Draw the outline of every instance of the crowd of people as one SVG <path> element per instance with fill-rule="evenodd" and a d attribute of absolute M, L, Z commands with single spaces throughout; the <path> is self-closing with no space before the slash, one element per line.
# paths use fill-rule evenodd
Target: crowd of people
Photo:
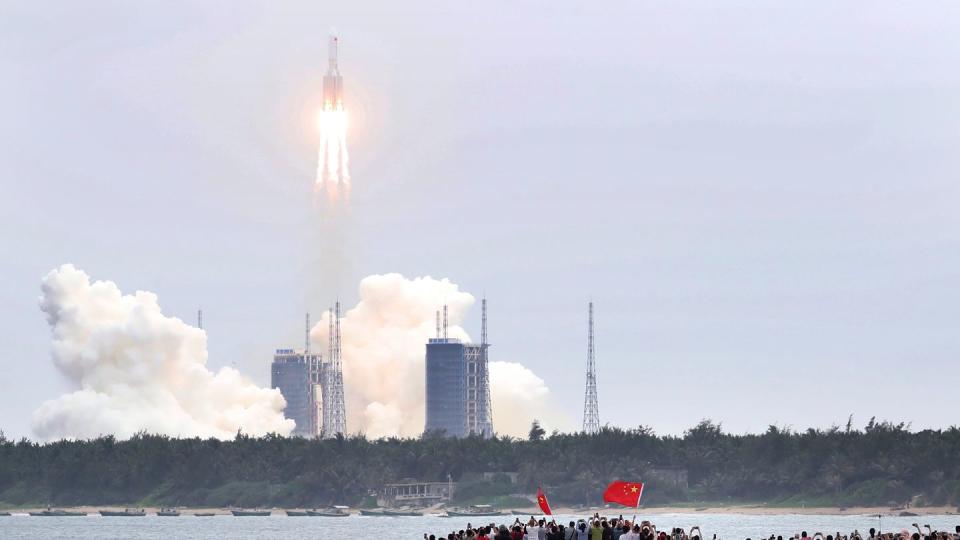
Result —
<path fill-rule="evenodd" d="M 468 523 L 465 529 L 451 532 L 446 535 L 424 534 L 424 540 L 705 540 L 698 525 L 687 530 L 682 528 L 672 528 L 669 533 L 659 529 L 649 521 L 632 522 L 622 516 L 615 518 L 603 518 L 596 514 L 590 518 L 564 523 L 551 520 L 531 518 L 524 523 L 518 518 L 511 524 L 473 526 Z M 785 540 L 960 540 L 960 526 L 956 526 L 954 532 L 934 530 L 927 524 L 924 531 L 919 525 L 914 524 L 915 532 L 904 530 L 884 533 L 872 528 L 864 534 L 856 530 L 848 534 L 815 532 L 811 535 L 806 531 L 787 536 Z M 784 540 L 783 535 L 770 535 L 769 538 L 760 538 L 757 540 Z M 718 536 L 714 534 L 711 540 L 718 540 Z"/>

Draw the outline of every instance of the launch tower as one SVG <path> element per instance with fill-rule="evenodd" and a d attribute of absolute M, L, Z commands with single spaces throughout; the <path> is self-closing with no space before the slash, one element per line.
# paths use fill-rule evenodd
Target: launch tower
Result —
<path fill-rule="evenodd" d="M 340 309 L 340 302 L 336 301 L 334 309 L 330 310 L 328 339 L 330 360 L 326 375 L 326 383 L 324 387 L 324 395 L 323 438 L 331 438 L 341 435 L 346 435 L 346 417 L 341 354 Z"/>
<path fill-rule="evenodd" d="M 598 397 L 596 379 L 596 369 L 594 353 L 594 327 L 593 304 L 591 301 L 588 306 L 588 329 L 587 362 L 585 400 L 583 418 L 583 432 L 590 434 L 598 433 L 600 427 L 599 415 L 598 408 Z"/>

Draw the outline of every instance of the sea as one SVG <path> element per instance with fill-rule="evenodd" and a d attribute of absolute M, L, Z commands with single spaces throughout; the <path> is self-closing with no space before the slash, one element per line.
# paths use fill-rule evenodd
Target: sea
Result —
<path fill-rule="evenodd" d="M 92 514 L 85 517 L 33 517 L 15 512 L 10 516 L 0 517 L 0 539 L 152 539 L 163 540 L 186 539 L 353 539 L 384 538 L 421 540 L 427 534 L 443 535 L 466 527 L 468 523 L 513 523 L 514 516 L 490 518 L 444 518 L 437 516 L 409 517 L 373 517 L 354 515 L 342 518 L 310 517 L 289 517 L 278 512 L 268 517 L 236 517 L 229 515 L 199 517 L 185 514 L 179 517 L 103 517 Z M 953 530 L 960 522 L 960 515 L 935 515 L 915 517 L 903 517 L 868 515 L 811 515 L 789 514 L 758 515 L 688 513 L 667 513 L 663 514 L 638 514 L 636 519 L 649 519 L 660 529 L 668 531 L 674 527 L 688 528 L 699 525 L 706 540 L 715 537 L 722 540 L 767 539 L 772 535 L 781 535 L 786 538 L 801 532 L 831 534 L 848 534 L 855 530 L 865 533 L 872 527 L 885 531 L 915 530 L 911 524 L 930 525 L 937 530 Z M 557 515 L 556 520 L 565 523 L 583 516 Z"/>

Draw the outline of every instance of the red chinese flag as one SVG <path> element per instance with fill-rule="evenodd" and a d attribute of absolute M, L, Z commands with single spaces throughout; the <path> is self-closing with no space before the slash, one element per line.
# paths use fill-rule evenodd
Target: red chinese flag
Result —
<path fill-rule="evenodd" d="M 539 507 L 545 515 L 552 515 L 550 507 L 544 492 L 539 486 L 538 488 L 537 498 Z"/>
<path fill-rule="evenodd" d="M 639 503 L 643 490 L 643 483 L 633 482 L 626 482 L 617 480 L 610 484 L 604 493 L 603 501 L 608 502 L 615 503 L 630 507 L 639 507 Z"/>

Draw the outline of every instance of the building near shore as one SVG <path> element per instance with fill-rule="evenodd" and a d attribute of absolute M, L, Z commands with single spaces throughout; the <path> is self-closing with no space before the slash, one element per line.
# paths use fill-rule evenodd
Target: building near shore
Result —
<path fill-rule="evenodd" d="M 403 506 L 412 507 L 424 507 L 443 502 L 451 501 L 456 485 L 448 475 L 448 480 L 444 482 L 425 482 L 412 479 L 405 479 L 397 483 L 385 484 L 377 494 L 377 502 L 378 506 L 390 508 Z"/>
<path fill-rule="evenodd" d="M 480 344 L 465 343 L 458 339 L 447 337 L 447 306 L 443 307 L 443 323 L 441 327 L 439 311 L 437 315 L 437 337 L 429 339 L 426 345 L 425 376 L 425 391 L 426 413 L 425 432 L 455 437 L 474 435 L 489 437 L 493 435 L 492 412 L 489 382 L 489 345 L 486 338 L 486 299 L 482 303 L 482 327 Z"/>

